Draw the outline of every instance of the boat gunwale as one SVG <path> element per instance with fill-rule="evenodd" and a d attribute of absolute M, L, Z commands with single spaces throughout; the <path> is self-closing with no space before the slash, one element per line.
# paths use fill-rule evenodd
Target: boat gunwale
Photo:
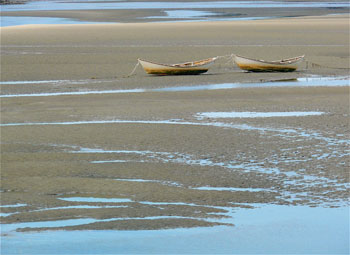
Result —
<path fill-rule="evenodd" d="M 261 63 L 266 64 L 279 65 L 283 66 L 284 65 L 288 65 L 295 64 L 303 59 L 304 59 L 305 55 L 303 55 L 287 59 L 283 59 L 274 61 L 268 61 L 256 59 L 251 58 L 238 55 L 233 55 L 235 56 L 252 61 L 260 62 Z M 235 61 L 236 63 L 236 60 Z"/>
<path fill-rule="evenodd" d="M 186 69 L 195 68 L 203 66 L 210 64 L 216 60 L 218 58 L 216 57 L 211 57 L 213 58 L 209 58 L 201 60 L 191 62 L 187 62 L 176 64 L 164 64 L 150 61 L 139 58 L 137 59 L 143 61 L 147 63 L 155 64 L 156 65 L 168 67 L 175 68 Z M 201 64 L 196 64 L 192 65 L 182 66 L 185 64 L 192 63 L 196 63 L 199 62 L 205 62 Z"/>

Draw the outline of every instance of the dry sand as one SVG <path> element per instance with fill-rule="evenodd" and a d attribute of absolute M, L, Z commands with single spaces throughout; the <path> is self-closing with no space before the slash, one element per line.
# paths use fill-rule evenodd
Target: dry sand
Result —
<path fill-rule="evenodd" d="M 38 25 L 1 28 L 2 58 L 2 80 L 27 80 L 108 78 L 121 77 L 129 73 L 136 63 L 137 57 L 167 63 L 184 61 L 234 53 L 258 58 L 271 60 L 305 54 L 308 60 L 322 65 L 341 68 L 347 68 L 349 64 L 349 24 L 347 15 L 343 16 L 315 17 L 273 20 L 251 21 L 223 22 L 135 24 L 83 25 Z M 229 82 L 249 79 L 254 76 L 240 73 L 233 76 L 226 70 L 220 70 L 213 69 L 211 74 L 224 73 L 219 75 L 203 76 L 193 79 L 193 83 L 215 82 Z M 318 69 L 307 72 L 333 74 L 348 73 L 348 70 L 335 69 L 329 70 Z M 158 86 L 165 83 L 174 83 L 174 77 L 158 79 L 153 78 L 151 83 L 157 82 Z M 175 82 L 189 84 L 189 79 L 182 77 L 176 77 Z M 139 80 L 130 82 L 146 84 L 142 74 Z M 129 88 L 132 84 L 128 81 L 122 81 Z M 267 76 L 258 74 L 256 78 L 263 79 Z M 223 67 L 217 64 L 216 68 Z"/>
<path fill-rule="evenodd" d="M 105 120 L 158 121 L 173 119 L 191 124 L 122 123 L 106 124 L 1 126 L 1 199 L 3 204 L 23 203 L 28 206 L 2 208 L 3 213 L 19 212 L 1 219 L 5 223 L 92 217 L 98 219 L 168 216 L 170 219 L 117 221 L 78 226 L 73 229 L 152 229 L 214 225 L 205 219 L 219 217 L 223 211 L 215 206 L 248 206 L 253 203 L 295 204 L 331 206 L 348 200 L 348 191 L 343 184 L 349 183 L 347 144 L 341 141 L 349 138 L 349 87 L 289 88 L 247 88 L 224 90 L 185 92 L 160 92 L 44 97 L 1 98 L 1 123 L 54 122 Z M 79 80 L 83 82 L 1 85 L 1 94 L 45 93 L 73 91 L 171 87 L 189 85 L 288 79 L 312 75 L 343 76 L 349 73 L 349 16 L 337 16 L 293 18 L 275 20 L 189 23 L 67 25 L 39 25 L 1 28 L 1 81 Z M 239 54 L 268 60 L 305 54 L 307 60 L 327 67 L 306 69 L 306 65 L 295 73 L 244 73 L 222 59 L 207 74 L 196 76 L 149 76 L 139 69 L 133 77 L 125 78 L 135 65 L 138 57 L 161 62 L 178 62 L 231 54 Z M 235 126 L 226 128 L 215 126 L 215 120 L 195 118 L 196 113 L 214 111 L 264 112 L 315 111 L 327 113 L 319 116 L 247 119 L 221 119 L 217 121 Z M 68 202 L 57 198 L 72 197 L 129 198 L 132 202 L 120 204 L 126 208 L 39 210 L 49 208 L 87 204 L 82 202 Z M 202 186 L 258 189 L 262 191 L 213 191 L 194 189 Z M 115 179 L 146 179 L 155 182 L 132 182 Z M 146 201 L 169 203 L 158 205 L 142 203 Z M 114 163 L 95 163 L 109 160 L 122 160 Z M 170 218 L 174 216 L 188 217 L 186 219 Z M 110 151 L 103 154 L 95 149 Z M 184 203 L 175 205 L 168 202 Z M 282 130 L 295 130 L 286 133 Z"/>

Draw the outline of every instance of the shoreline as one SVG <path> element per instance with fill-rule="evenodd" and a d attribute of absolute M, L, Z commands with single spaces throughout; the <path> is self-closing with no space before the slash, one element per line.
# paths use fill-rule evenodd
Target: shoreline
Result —
<path fill-rule="evenodd" d="M 26 25 L 20 23 L 29 22 L 33 18 L 37 18 L 38 24 L 46 24 L 45 22 L 50 25 L 71 24 L 123 24 L 135 23 L 139 24 L 146 23 L 162 23 L 215 22 L 261 20 L 270 20 L 290 18 L 324 17 L 336 15 L 348 15 L 348 12 L 338 11 L 339 12 L 319 10 L 300 12 L 299 10 L 295 10 L 295 15 L 293 11 L 287 15 L 281 15 L 280 10 L 266 11 L 262 14 L 251 10 L 246 10 L 241 13 L 233 13 L 226 9 L 224 12 L 216 12 L 215 9 L 204 9 L 194 12 L 207 12 L 212 14 L 208 16 L 200 16 L 198 17 L 189 15 L 182 18 L 171 17 L 167 17 L 166 11 L 156 10 L 111 10 L 71 11 L 31 11 L 9 12 L 3 12 L 1 16 L 6 24 L 7 18 L 23 18 L 23 21 L 16 21 L 20 24 L 11 25 L 11 20 L 9 24 L 1 27 L 12 27 Z"/>
<path fill-rule="evenodd" d="M 260 3 L 249 1 L 221 1 L 219 5 L 212 1 L 188 1 L 181 3 L 171 0 L 167 1 L 161 0 L 154 2 L 162 5 L 158 6 L 148 1 L 100 1 L 94 5 L 91 5 L 87 2 L 81 2 L 74 5 L 68 5 L 69 1 L 65 2 L 55 3 L 49 6 L 33 5 L 32 10 L 24 7 L 18 10 L 10 8 L 6 4 L 1 13 L 1 17 L 20 17 L 24 18 L 28 17 L 45 18 L 57 18 L 73 20 L 77 22 L 105 22 L 128 23 L 161 22 L 190 22 L 198 20 L 203 21 L 215 21 L 241 19 L 245 20 L 253 18 L 257 19 L 293 17 L 322 16 L 332 14 L 349 14 L 349 6 L 344 2 L 330 2 L 326 5 L 322 5 L 325 1 L 314 1 L 300 2 L 286 1 L 282 2 L 276 1 L 264 2 L 258 7 L 252 7 L 251 3 L 258 5 Z M 133 2 L 138 2 L 137 7 Z M 340 7 L 339 3 L 344 3 Z M 61 22 L 58 20 L 51 22 Z M 304 4 L 305 7 L 299 6 Z"/>

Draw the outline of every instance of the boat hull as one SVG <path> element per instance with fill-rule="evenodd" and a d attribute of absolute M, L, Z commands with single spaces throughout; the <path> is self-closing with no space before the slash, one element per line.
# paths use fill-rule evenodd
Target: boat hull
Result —
<path fill-rule="evenodd" d="M 215 59 L 212 61 L 204 64 L 198 65 L 194 65 L 192 66 L 184 64 L 171 65 L 159 64 L 139 59 L 138 61 L 146 72 L 146 73 L 156 75 L 196 75 L 207 72 L 209 68 L 209 67 L 215 60 Z"/>
<path fill-rule="evenodd" d="M 208 71 L 208 69 L 183 70 L 179 69 L 154 69 L 144 68 L 145 70 L 148 74 L 159 75 L 198 75 L 202 73 L 204 73 Z"/>
<path fill-rule="evenodd" d="M 245 70 L 251 72 L 292 72 L 298 69 L 298 65 L 303 59 L 303 57 L 299 57 L 292 61 L 282 62 L 275 61 L 271 62 L 256 60 L 238 56 L 234 56 L 235 63 L 237 64 L 240 69 Z"/>

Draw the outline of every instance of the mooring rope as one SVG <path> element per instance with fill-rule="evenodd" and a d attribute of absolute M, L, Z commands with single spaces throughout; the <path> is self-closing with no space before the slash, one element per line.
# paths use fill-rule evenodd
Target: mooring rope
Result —
<path fill-rule="evenodd" d="M 232 62 L 233 66 L 234 65 L 234 61 L 233 58 L 234 54 L 228 54 L 230 55 L 226 55 L 214 57 L 214 58 L 218 59 L 222 58 L 226 58 L 228 59 L 227 63 L 224 63 L 227 64 L 229 62 L 233 61 Z M 129 72 L 131 73 L 123 77 L 124 78 L 128 78 L 135 74 L 135 73 L 137 69 L 140 64 L 140 62 L 138 61 L 131 72 Z"/>
<path fill-rule="evenodd" d="M 333 67 L 322 65 L 316 63 L 310 62 L 312 61 L 305 60 L 306 64 L 306 69 L 307 71 L 310 67 L 313 68 L 321 68 L 336 69 L 349 70 L 349 68 Z"/>
<path fill-rule="evenodd" d="M 230 63 L 232 63 L 234 69 L 235 65 L 234 58 L 233 58 L 235 54 L 227 54 L 229 55 L 225 55 L 214 57 L 217 59 L 222 59 L 220 58 L 227 59 L 227 61 L 223 64 L 221 65 L 226 65 Z M 221 68 L 220 66 L 219 68 Z"/>
<path fill-rule="evenodd" d="M 216 57 L 217 59 L 224 58 L 225 58 L 229 60 L 230 62 L 232 58 L 233 61 L 233 56 L 236 54 L 229 54 L 227 55 L 218 56 Z"/>
<path fill-rule="evenodd" d="M 322 68 L 335 69 L 350 70 L 350 68 L 332 67 L 318 64 L 305 59 L 306 67 L 304 70 L 308 70 L 312 68 Z M 229 55 L 216 56 L 215 59 L 227 59 L 227 63 L 226 61 L 223 65 L 227 65 L 228 63 L 232 63 L 234 69 L 235 67 L 235 63 L 234 58 L 235 54 L 227 54 Z M 132 77 L 130 76 L 134 75 L 136 71 L 140 64 L 139 61 L 138 61 L 129 75 L 123 77 L 125 78 Z"/>
<path fill-rule="evenodd" d="M 131 77 L 133 74 L 134 76 L 134 74 L 136 71 L 140 63 L 138 62 L 140 61 L 138 61 L 131 73 L 128 75 L 124 77 L 126 78 Z"/>

